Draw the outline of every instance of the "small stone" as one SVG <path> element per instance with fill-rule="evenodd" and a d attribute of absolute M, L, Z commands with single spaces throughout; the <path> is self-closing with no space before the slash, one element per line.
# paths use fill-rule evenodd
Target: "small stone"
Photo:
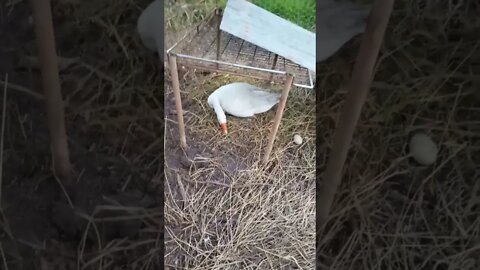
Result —
<path fill-rule="evenodd" d="M 417 133 L 411 138 L 409 147 L 410 149 L 410 155 L 419 163 L 423 165 L 428 165 L 433 164 L 436 160 L 438 154 L 438 150 L 437 146 L 430 137 L 423 133 Z"/>
<path fill-rule="evenodd" d="M 301 136 L 297 134 L 295 134 L 293 139 L 295 144 L 299 145 L 302 144 L 303 140 Z"/>

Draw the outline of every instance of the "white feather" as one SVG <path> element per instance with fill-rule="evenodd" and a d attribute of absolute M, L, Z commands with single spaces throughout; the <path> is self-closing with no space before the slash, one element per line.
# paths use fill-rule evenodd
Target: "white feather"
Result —
<path fill-rule="evenodd" d="M 268 92 L 258 87 L 242 82 L 236 82 L 222 86 L 216 90 L 209 96 L 207 101 L 210 107 L 214 108 L 220 123 L 225 123 L 226 121 L 224 114 L 225 113 L 238 117 L 251 117 L 257 114 L 263 113 L 269 110 L 280 101 L 280 94 Z"/>

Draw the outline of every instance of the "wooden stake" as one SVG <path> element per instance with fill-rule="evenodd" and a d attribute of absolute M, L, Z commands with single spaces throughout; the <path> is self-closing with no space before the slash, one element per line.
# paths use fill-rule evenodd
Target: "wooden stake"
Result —
<path fill-rule="evenodd" d="M 42 84 L 46 106 L 46 111 L 51 143 L 51 148 L 55 175 L 63 180 L 71 180 L 71 166 L 69 158 L 69 152 L 65 125 L 64 110 L 58 71 L 58 67 L 52 18 L 50 0 L 31 0 L 33 11 L 34 27 L 37 40 L 38 52 L 42 78 Z"/>
<path fill-rule="evenodd" d="M 273 61 L 273 63 L 271 69 L 274 70 L 275 70 L 278 59 L 278 54 L 275 54 Z M 272 84 L 273 80 L 273 75 L 274 77 L 273 73 L 270 77 L 270 81 Z"/>
<path fill-rule="evenodd" d="M 269 136 L 267 147 L 264 155 L 263 162 L 265 165 L 268 161 L 270 155 L 273 148 L 273 144 L 281 121 L 286 104 L 289 93 L 290 90 L 293 82 L 293 78 L 294 78 L 292 74 L 288 74 L 287 77 L 280 99 L 274 120 L 274 123 L 271 132 Z"/>
<path fill-rule="evenodd" d="M 349 84 L 347 86 L 348 92 L 333 139 L 332 147 L 329 159 L 327 165 L 323 182 L 323 186 L 319 191 L 317 205 L 318 228 L 322 228 L 325 224 L 327 220 L 335 194 L 340 183 L 343 168 L 351 142 L 355 128 L 368 93 L 374 73 L 374 68 L 393 6 L 395 0 L 377 0 L 372 7 L 367 23 L 367 25 L 355 64 Z"/>
<path fill-rule="evenodd" d="M 220 60 L 220 56 L 221 40 L 221 31 L 220 27 L 221 23 L 221 17 L 218 13 L 217 15 L 218 24 L 217 27 L 217 43 L 216 60 L 218 61 Z M 217 69 L 219 65 L 217 62 Z"/>
<path fill-rule="evenodd" d="M 180 142 L 180 146 L 185 150 L 187 146 L 186 142 L 185 127 L 183 115 L 183 111 L 181 98 L 177 65 L 176 56 L 172 54 L 168 55 L 169 64 L 172 80 L 173 89 L 177 114 L 177 119 L 179 128 Z"/>

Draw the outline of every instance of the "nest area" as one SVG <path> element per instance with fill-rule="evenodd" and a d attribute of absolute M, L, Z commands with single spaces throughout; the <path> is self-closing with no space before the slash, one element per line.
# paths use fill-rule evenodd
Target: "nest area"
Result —
<path fill-rule="evenodd" d="M 213 71 L 221 71 L 227 73 L 265 80 L 270 80 L 274 82 L 283 83 L 285 79 L 285 72 L 294 75 L 294 85 L 303 88 L 313 88 L 313 80 L 312 75 L 309 70 L 285 58 L 223 31 L 221 31 L 219 27 L 223 14 L 221 9 L 216 9 L 209 17 L 186 35 L 169 49 L 169 53 L 173 53 L 177 55 L 177 62 L 181 65 L 201 69 Z"/>

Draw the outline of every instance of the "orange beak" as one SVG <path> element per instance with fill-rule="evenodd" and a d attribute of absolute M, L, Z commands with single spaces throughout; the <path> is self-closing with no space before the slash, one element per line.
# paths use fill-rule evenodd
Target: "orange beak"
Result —
<path fill-rule="evenodd" d="M 228 134 L 228 131 L 227 124 L 225 123 L 221 124 L 220 125 L 221 129 L 222 129 L 223 134 Z"/>

